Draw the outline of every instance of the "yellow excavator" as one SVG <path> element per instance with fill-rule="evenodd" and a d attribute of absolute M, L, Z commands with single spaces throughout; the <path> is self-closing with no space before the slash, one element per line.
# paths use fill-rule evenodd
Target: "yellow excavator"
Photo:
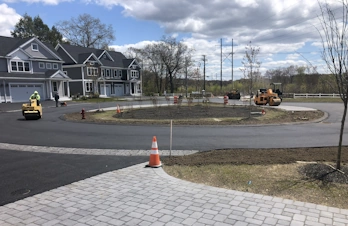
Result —
<path fill-rule="evenodd" d="M 38 106 L 36 99 L 31 99 L 29 103 L 22 104 L 22 113 L 26 120 L 31 119 L 40 119 L 42 116 L 42 107 L 40 103 Z"/>
<path fill-rule="evenodd" d="M 256 94 L 254 99 L 254 103 L 257 105 L 265 105 L 269 104 L 269 106 L 276 106 L 280 105 L 282 101 L 278 94 L 273 92 L 272 89 L 259 89 Z"/>

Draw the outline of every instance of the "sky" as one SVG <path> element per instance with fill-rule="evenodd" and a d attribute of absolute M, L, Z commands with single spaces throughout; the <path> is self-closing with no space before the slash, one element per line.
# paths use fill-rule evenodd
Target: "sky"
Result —
<path fill-rule="evenodd" d="M 203 73 L 203 54 L 206 58 L 206 80 L 218 79 L 227 80 L 237 80 L 244 77 L 241 68 L 246 46 L 251 43 L 252 47 L 261 48 L 257 58 L 261 62 L 260 71 L 263 74 L 268 70 L 286 67 L 293 65 L 302 66 L 316 66 L 319 73 L 329 73 L 321 56 L 322 47 L 318 30 L 321 26 L 318 17 L 320 10 L 317 0 L 177 0 L 39 0 L 0 0 L 0 36 L 10 36 L 10 32 L 21 17 L 26 13 L 32 17 L 39 16 L 50 27 L 61 21 L 68 20 L 84 13 L 90 14 L 92 17 L 99 18 L 102 23 L 113 26 L 116 39 L 109 45 L 116 50 L 125 53 L 129 47 L 141 48 L 148 44 L 159 41 L 164 35 L 174 37 L 194 50 L 193 55 L 196 67 Z M 340 8 L 337 0 L 326 0 L 335 11 Z M 221 71 L 221 61 L 223 66 Z"/>

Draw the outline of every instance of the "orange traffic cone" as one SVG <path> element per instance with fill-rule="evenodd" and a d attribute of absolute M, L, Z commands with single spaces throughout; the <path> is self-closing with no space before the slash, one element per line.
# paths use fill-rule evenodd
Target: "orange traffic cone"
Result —
<path fill-rule="evenodd" d="M 121 106 L 117 105 L 117 111 L 116 109 L 117 114 L 121 113 L 120 107 Z"/>
<path fill-rule="evenodd" d="M 162 165 L 160 161 L 160 159 L 158 149 L 156 136 L 153 136 L 152 146 L 150 156 L 149 165 L 148 163 L 147 167 L 151 167 L 156 168 L 163 166 Z"/>

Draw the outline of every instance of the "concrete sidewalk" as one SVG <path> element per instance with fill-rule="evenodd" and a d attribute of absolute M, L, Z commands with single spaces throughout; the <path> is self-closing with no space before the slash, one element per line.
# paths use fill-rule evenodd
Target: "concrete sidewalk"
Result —
<path fill-rule="evenodd" d="M 167 175 L 162 168 L 143 168 L 148 163 L 144 163 L 123 169 L 103 174 L 80 181 L 0 207 L 0 226 L 13 225 L 17 226 L 24 225 L 28 226 L 43 225 L 149 225 L 275 225 L 348 225 L 348 210 L 260 195 L 212 187 L 180 180 Z"/>

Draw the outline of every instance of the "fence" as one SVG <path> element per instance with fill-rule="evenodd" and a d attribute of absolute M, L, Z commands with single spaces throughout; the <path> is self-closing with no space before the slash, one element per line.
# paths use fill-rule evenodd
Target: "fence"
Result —
<path fill-rule="evenodd" d="M 338 94 L 324 94 L 320 93 L 316 94 L 304 93 L 293 93 L 293 98 L 338 98 L 341 96 Z"/>

